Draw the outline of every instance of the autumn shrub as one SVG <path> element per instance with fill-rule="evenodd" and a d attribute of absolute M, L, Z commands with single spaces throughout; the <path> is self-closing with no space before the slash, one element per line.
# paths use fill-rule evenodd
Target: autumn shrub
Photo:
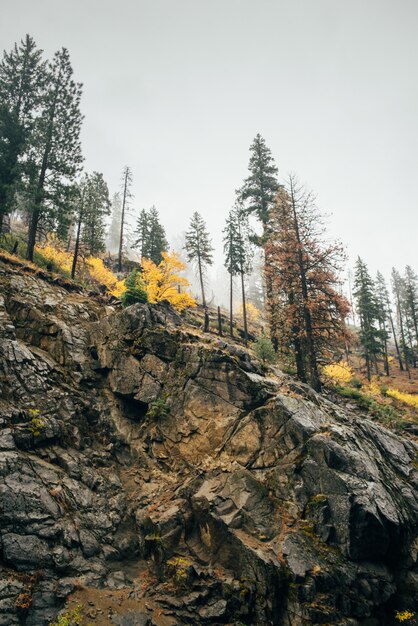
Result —
<path fill-rule="evenodd" d="M 353 378 L 353 371 L 346 361 L 341 361 L 337 363 L 331 363 L 324 366 L 323 371 L 326 377 L 330 379 L 332 382 L 345 383 L 349 383 Z"/>
<path fill-rule="evenodd" d="M 183 311 L 186 307 L 195 307 L 196 303 L 193 297 L 187 292 L 181 290 L 189 285 L 188 280 L 179 274 L 186 269 L 186 265 L 181 261 L 176 253 L 161 252 L 163 259 L 158 266 L 152 261 L 148 259 L 143 259 L 142 266 L 142 277 L 149 302 L 153 304 L 159 302 L 166 300 L 175 308 L 179 311 Z"/>
<path fill-rule="evenodd" d="M 75 608 L 67 610 L 59 615 L 55 621 L 50 623 L 49 626 L 84 626 L 84 610 L 82 605 L 78 604 Z"/>
<path fill-rule="evenodd" d="M 34 436 L 34 437 L 38 437 L 41 433 L 41 429 L 44 425 L 44 420 L 40 416 L 40 409 L 29 409 L 28 413 L 31 418 L 29 422 L 28 427 L 30 431 Z"/>
<path fill-rule="evenodd" d="M 176 590 L 180 591 L 188 587 L 188 581 L 191 568 L 191 563 L 187 559 L 180 557 L 174 557 L 167 561 L 167 571 L 168 575 L 173 583 Z"/>
<path fill-rule="evenodd" d="M 262 314 L 260 310 L 249 300 L 246 304 L 246 315 L 248 324 L 256 325 L 261 320 Z M 244 316 L 243 309 L 243 305 L 241 304 L 238 309 L 237 316 L 242 323 Z"/>
<path fill-rule="evenodd" d="M 411 621 L 414 617 L 415 615 L 413 612 L 406 610 L 402 611 L 397 611 L 395 614 L 395 618 L 398 622 L 402 623 L 407 622 L 411 623 Z"/>
<path fill-rule="evenodd" d="M 418 395 L 402 392 L 396 389 L 391 388 L 387 388 L 386 395 L 412 407 L 418 408 Z"/>

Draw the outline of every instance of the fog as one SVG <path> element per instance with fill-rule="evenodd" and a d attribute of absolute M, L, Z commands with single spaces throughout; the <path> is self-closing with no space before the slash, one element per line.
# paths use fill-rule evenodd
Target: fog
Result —
<path fill-rule="evenodd" d="M 102 171 L 112 193 L 118 190 L 123 165 L 131 165 L 134 177 L 133 213 L 156 204 L 171 243 L 177 245 L 193 211 L 202 213 L 214 238 L 217 266 L 210 274 L 218 277 L 222 260 L 221 233 L 225 216 L 234 200 L 234 192 L 248 172 L 249 146 L 257 131 L 264 136 L 276 160 L 282 178 L 291 170 L 317 192 L 320 207 L 330 215 L 329 232 L 345 241 L 351 262 L 360 254 L 375 272 L 379 267 L 387 276 L 393 263 L 401 269 L 407 262 L 417 269 L 415 242 L 418 223 L 415 183 L 418 166 L 418 71 L 418 4 L 413 0 L 350 0 L 119 0 L 1 0 L 0 47 L 10 49 L 14 42 L 29 32 L 49 57 L 61 46 L 69 48 L 76 78 L 84 83 L 82 106 L 85 117 L 82 137 L 86 171 Z"/>

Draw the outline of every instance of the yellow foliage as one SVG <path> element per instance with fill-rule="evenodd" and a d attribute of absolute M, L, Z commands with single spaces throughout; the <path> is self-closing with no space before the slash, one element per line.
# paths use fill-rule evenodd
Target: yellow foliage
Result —
<path fill-rule="evenodd" d="M 102 259 L 95 257 L 90 257 L 87 259 L 88 273 L 92 279 L 105 286 L 112 295 L 119 298 L 126 289 L 124 282 L 124 280 L 119 281 L 113 272 L 105 266 Z"/>
<path fill-rule="evenodd" d="M 386 395 L 398 400 L 406 404 L 415 408 L 418 408 L 418 395 L 405 393 L 395 389 L 390 388 L 386 391 Z"/>
<path fill-rule="evenodd" d="M 149 259 L 143 259 L 142 266 L 143 270 L 142 277 L 149 302 L 154 303 L 164 300 L 168 300 L 177 310 L 182 310 L 190 306 L 196 306 L 196 302 L 189 293 L 183 291 L 179 291 L 181 287 L 189 287 L 189 282 L 185 277 L 179 276 L 179 273 L 186 269 L 186 265 L 181 261 L 175 252 L 170 253 L 164 252 L 162 254 L 163 259 L 158 266 Z"/>
<path fill-rule="evenodd" d="M 415 614 L 414 613 L 407 610 L 403 611 L 397 611 L 395 615 L 397 621 L 402 622 L 408 621 L 413 618 Z"/>
<path fill-rule="evenodd" d="M 249 300 L 246 304 L 246 310 L 247 320 L 249 324 L 255 324 L 260 320 L 261 316 L 261 311 Z M 241 305 L 238 310 L 238 317 L 243 318 L 243 306 Z"/>
<path fill-rule="evenodd" d="M 368 390 L 370 394 L 371 395 L 377 397 L 381 396 L 382 393 L 381 388 L 378 377 L 375 376 L 374 375 L 368 385 Z"/>
<path fill-rule="evenodd" d="M 44 245 L 37 244 L 35 250 L 40 253 L 45 260 L 59 267 L 63 271 L 67 273 L 71 272 L 73 258 L 73 254 L 71 252 L 61 249 L 55 244 L 53 239 L 49 239 Z"/>
<path fill-rule="evenodd" d="M 337 363 L 332 363 L 324 366 L 323 370 L 325 375 L 334 381 L 342 383 L 347 383 L 353 378 L 354 374 L 353 369 L 349 366 L 347 362 L 343 361 Z"/>
<path fill-rule="evenodd" d="M 123 280 L 119 281 L 113 272 L 105 266 L 102 259 L 90 256 L 86 259 L 78 258 L 78 272 L 106 287 L 109 292 L 116 297 L 120 298 L 126 288 Z M 49 237 L 47 242 L 43 245 L 37 244 L 36 251 L 40 253 L 45 260 L 53 264 L 66 273 L 71 273 L 73 258 L 73 252 L 67 251 L 59 247 L 59 241 L 53 237 Z"/>

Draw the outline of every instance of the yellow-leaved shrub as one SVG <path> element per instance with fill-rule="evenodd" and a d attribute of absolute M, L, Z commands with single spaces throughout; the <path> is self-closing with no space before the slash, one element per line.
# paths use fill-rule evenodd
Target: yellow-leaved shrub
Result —
<path fill-rule="evenodd" d="M 392 388 L 386 389 L 386 395 L 404 403 L 415 408 L 418 408 L 418 395 L 406 393 Z"/>
<path fill-rule="evenodd" d="M 196 303 L 192 296 L 187 292 L 181 290 L 182 288 L 190 286 L 188 280 L 179 274 L 186 269 L 186 265 L 181 261 L 175 252 L 162 252 L 163 259 L 158 266 L 152 261 L 148 259 L 143 259 L 142 266 L 142 277 L 148 297 L 149 303 L 155 303 L 166 300 L 180 311 L 188 307 L 195 307 Z"/>
<path fill-rule="evenodd" d="M 343 361 L 337 363 L 332 363 L 324 366 L 323 371 L 325 375 L 333 381 L 340 383 L 347 383 L 353 378 L 354 374 L 353 369 L 349 366 L 347 362 Z"/>
<path fill-rule="evenodd" d="M 117 276 L 109 269 L 105 265 L 101 258 L 91 256 L 86 258 L 80 256 L 78 260 L 77 269 L 77 274 L 81 276 L 84 280 L 92 280 L 106 287 L 109 292 L 116 297 L 120 298 L 126 288 L 123 280 L 118 280 Z M 41 256 L 43 260 L 50 263 L 54 267 L 65 274 L 70 276 L 73 260 L 73 252 L 62 249 L 57 238 L 51 235 L 45 244 L 37 244 L 35 251 Z"/>

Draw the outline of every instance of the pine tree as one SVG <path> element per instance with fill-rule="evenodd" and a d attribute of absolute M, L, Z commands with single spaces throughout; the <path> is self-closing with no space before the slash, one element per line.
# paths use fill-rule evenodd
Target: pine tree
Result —
<path fill-rule="evenodd" d="M 81 238 L 81 230 L 86 210 L 88 191 L 88 185 L 89 179 L 86 173 L 76 187 L 75 194 L 76 237 L 71 272 L 71 279 L 75 278 Z"/>
<path fill-rule="evenodd" d="M 21 126 L 17 121 L 15 116 L 2 104 L 0 104 L 0 232 L 2 232 L 4 219 L 11 209 L 12 200 L 19 174 L 18 158 L 22 150 L 23 136 L 23 130 Z"/>
<path fill-rule="evenodd" d="M 250 147 L 249 175 L 244 181 L 242 188 L 237 192 L 240 199 L 245 202 L 248 213 L 256 216 L 262 226 L 262 237 L 253 236 L 254 243 L 263 247 L 264 255 L 264 277 L 267 309 L 269 310 L 273 295 L 271 280 L 271 262 L 268 253 L 269 247 L 265 245 L 268 237 L 267 232 L 271 209 L 277 192 L 280 186 L 277 177 L 278 170 L 270 151 L 261 135 L 257 134 Z M 273 342 L 277 350 L 277 344 L 273 336 Z M 272 317 L 270 310 L 270 318 Z"/>
<path fill-rule="evenodd" d="M 404 306 L 406 314 L 407 323 L 409 330 L 413 337 L 414 346 L 413 350 L 414 362 L 414 367 L 416 367 L 416 352 L 418 345 L 418 277 L 411 267 L 408 265 L 405 269 L 405 273 L 404 284 L 405 288 L 404 299 Z"/>
<path fill-rule="evenodd" d="M 27 149 L 44 86 L 45 78 L 45 64 L 42 60 L 42 50 L 37 50 L 35 41 L 27 34 L 18 47 L 17 43 L 9 54 L 5 52 L 0 67 L 0 216 L 0 231 L 1 233 L 4 216 L 11 210 L 14 193 L 24 174 L 24 163 L 20 159 Z"/>
<path fill-rule="evenodd" d="M 113 253 L 118 249 L 120 233 L 121 217 L 121 197 L 119 193 L 114 193 L 111 204 L 111 220 L 108 233 L 107 244 L 108 250 Z"/>
<path fill-rule="evenodd" d="M 106 232 L 105 217 L 110 213 L 110 203 L 108 187 L 103 178 L 103 174 L 97 172 L 93 172 L 88 181 L 87 198 L 84 214 L 83 242 L 90 255 L 93 256 L 105 251 L 105 240 Z"/>
<path fill-rule="evenodd" d="M 377 374 L 377 367 L 377 357 L 382 354 L 382 339 L 380 331 L 378 327 L 379 319 L 379 305 L 376 298 L 375 291 L 375 285 L 370 275 L 367 267 L 360 257 L 358 257 L 355 268 L 354 285 L 354 293 L 357 311 L 360 322 L 360 340 L 363 350 L 363 355 L 365 360 L 368 380 L 371 380 L 371 368 L 373 363 Z"/>
<path fill-rule="evenodd" d="M 197 269 L 201 288 L 203 308 L 207 308 L 204 289 L 204 275 L 206 266 L 214 264 L 212 255 L 213 249 L 209 234 L 206 229 L 206 225 L 203 219 L 199 213 L 195 212 L 191 218 L 189 230 L 185 234 L 185 244 L 184 248 L 187 253 L 187 258 L 189 262 L 195 262 Z"/>
<path fill-rule="evenodd" d="M 126 216 L 127 211 L 129 206 L 129 202 L 132 198 L 131 185 L 132 187 L 132 171 L 129 166 L 125 166 L 122 173 L 122 204 L 120 226 L 119 241 L 118 264 L 118 271 L 121 272 L 122 270 L 123 250 L 124 242 L 124 231 Z"/>
<path fill-rule="evenodd" d="M 245 340 L 247 342 L 248 336 L 245 289 L 245 277 L 251 270 L 252 253 L 249 238 L 249 233 L 248 218 L 241 205 L 237 203 L 229 213 L 224 230 L 224 242 L 225 266 L 230 276 L 230 334 L 233 335 L 233 276 L 240 275 L 241 282 L 242 302 Z"/>
<path fill-rule="evenodd" d="M 148 301 L 148 297 L 145 289 L 145 285 L 141 276 L 141 272 L 136 269 L 133 269 L 125 280 L 126 291 L 122 294 L 122 302 L 123 306 L 129 306 L 136 303 L 144 303 Z"/>
<path fill-rule="evenodd" d="M 105 250 L 105 216 L 109 214 L 109 209 L 110 205 L 108 188 L 101 173 L 93 172 L 92 175 L 85 174 L 79 183 L 76 188 L 75 214 L 76 218 L 76 235 L 71 275 L 73 279 L 75 276 L 79 252 L 81 243 L 83 243 L 83 248 L 89 255 L 94 256 Z"/>
<path fill-rule="evenodd" d="M 79 171 L 82 160 L 80 141 L 82 118 L 80 110 L 81 84 L 75 83 L 72 77 L 73 72 L 68 51 L 64 48 L 55 54 L 53 59 L 48 65 L 46 76 L 47 84 L 41 103 L 41 113 L 35 121 L 32 144 L 29 159 L 32 172 L 29 194 L 30 204 L 30 219 L 28 237 L 27 258 L 32 261 L 40 220 L 45 217 L 52 222 L 57 221 L 60 232 L 64 233 L 70 222 L 70 215 L 66 212 L 73 190 L 73 180 Z"/>
<path fill-rule="evenodd" d="M 405 286 L 402 278 L 398 271 L 393 267 L 391 275 L 393 297 L 395 303 L 397 324 L 399 331 L 401 352 L 403 352 L 405 368 L 408 373 L 409 378 L 411 377 L 409 365 L 410 356 L 406 339 L 404 316 L 404 304 L 403 300 L 404 288 Z"/>
<path fill-rule="evenodd" d="M 390 336 L 390 328 L 391 316 L 389 296 L 385 281 L 383 275 L 378 271 L 376 276 L 375 287 L 375 292 L 378 309 L 378 318 L 379 326 L 383 348 L 384 364 L 385 372 L 388 377 L 390 375 L 388 353 L 388 340 Z M 394 336 L 396 344 L 397 344 L 396 336 Z"/>
<path fill-rule="evenodd" d="M 273 159 L 270 151 L 261 135 L 257 134 L 250 147 L 251 155 L 249 165 L 250 175 L 245 179 L 242 187 L 238 192 L 242 200 L 247 202 L 247 209 L 249 213 L 255 214 L 263 226 L 264 231 L 269 219 L 269 213 L 274 201 L 275 195 L 279 187 L 277 176 L 278 171 Z"/>
<path fill-rule="evenodd" d="M 142 209 L 137 220 L 136 229 L 134 233 L 136 240 L 133 244 L 135 248 L 138 248 L 141 260 L 146 257 L 147 241 L 148 243 L 150 225 L 149 224 L 149 217 L 148 213 L 146 209 Z"/>
<path fill-rule="evenodd" d="M 136 229 L 134 235 L 137 238 L 133 246 L 139 248 L 141 259 L 146 258 L 152 260 L 157 266 L 162 260 L 162 253 L 168 250 L 168 244 L 164 228 L 160 222 L 159 215 L 157 210 L 154 205 L 149 211 L 142 210 L 137 221 Z"/>

